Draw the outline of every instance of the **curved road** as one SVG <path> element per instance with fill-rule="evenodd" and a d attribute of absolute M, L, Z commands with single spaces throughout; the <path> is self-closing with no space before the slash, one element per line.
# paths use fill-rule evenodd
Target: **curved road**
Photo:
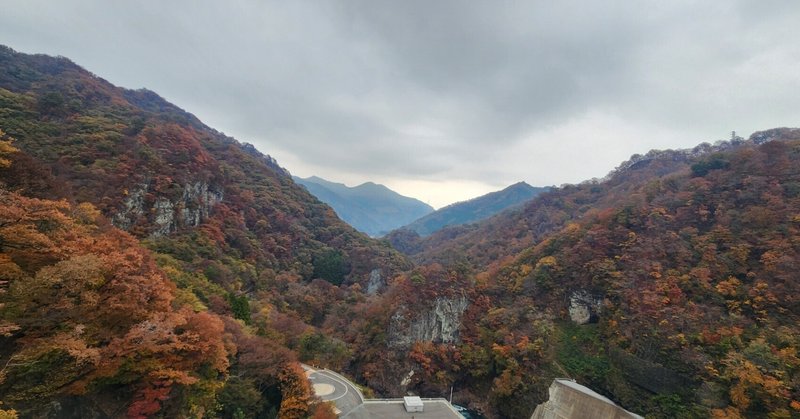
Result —
<path fill-rule="evenodd" d="M 461 419 L 465 416 L 460 415 L 444 398 L 432 399 L 422 399 L 424 404 L 424 412 L 407 412 L 404 407 L 403 399 L 376 399 L 364 400 L 363 396 L 353 383 L 346 378 L 332 371 L 323 369 L 316 369 L 304 364 L 301 364 L 314 388 L 315 392 L 322 400 L 334 402 L 337 410 L 336 414 L 341 418 L 366 419 L 389 418 L 448 419 Z"/>
<path fill-rule="evenodd" d="M 319 397 L 324 401 L 332 401 L 336 406 L 339 416 L 344 416 L 363 403 L 363 398 L 359 391 L 346 379 L 336 374 L 324 369 L 316 369 L 304 364 L 302 364 L 308 378 L 318 391 Z"/>

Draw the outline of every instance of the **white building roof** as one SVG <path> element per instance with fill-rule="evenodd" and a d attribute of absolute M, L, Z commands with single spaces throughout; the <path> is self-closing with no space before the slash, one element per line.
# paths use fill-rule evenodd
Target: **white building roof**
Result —
<path fill-rule="evenodd" d="M 416 396 L 407 396 L 403 398 L 405 406 L 423 406 L 423 403 L 420 397 Z"/>

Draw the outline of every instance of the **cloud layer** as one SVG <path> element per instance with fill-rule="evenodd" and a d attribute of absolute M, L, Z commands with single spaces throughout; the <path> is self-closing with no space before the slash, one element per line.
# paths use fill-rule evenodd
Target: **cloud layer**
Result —
<path fill-rule="evenodd" d="M 277 157 L 291 171 L 304 177 L 313 174 L 348 183 L 378 181 L 439 206 L 521 180 L 542 186 L 599 177 L 632 154 L 655 148 L 683 147 L 727 137 L 732 129 L 746 135 L 757 129 L 800 125 L 800 6 L 794 1 L 660 1 L 464 2 L 460 1 L 226 2 L 141 2 L 5 0 L 0 20 L 0 41 L 18 50 L 63 55 L 115 83 L 132 88 L 147 87 L 199 116 L 208 124 Z"/>

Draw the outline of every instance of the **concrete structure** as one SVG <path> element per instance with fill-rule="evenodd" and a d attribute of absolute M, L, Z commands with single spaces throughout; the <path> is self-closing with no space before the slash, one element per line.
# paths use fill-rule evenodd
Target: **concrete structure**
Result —
<path fill-rule="evenodd" d="M 403 402 L 406 412 L 423 412 L 424 408 L 424 405 L 420 397 L 416 396 L 407 396 L 403 398 Z"/>
<path fill-rule="evenodd" d="M 349 412 L 342 414 L 339 418 L 354 419 L 464 419 L 447 400 L 443 398 L 430 399 L 424 398 L 420 399 L 425 409 L 421 412 L 407 412 L 404 406 L 404 399 L 368 399 L 362 404 Z"/>
<path fill-rule="evenodd" d="M 329 401 L 334 403 L 336 407 L 335 412 L 340 418 L 357 419 L 401 419 L 405 418 L 422 419 L 464 419 L 447 400 L 443 398 L 428 399 L 428 398 L 413 397 L 393 399 L 366 399 L 356 385 L 341 375 L 329 370 L 313 368 L 309 365 L 301 364 L 316 394 L 324 401 Z M 422 410 L 416 411 L 407 411 L 406 399 L 410 399 L 411 405 Z"/>
<path fill-rule="evenodd" d="M 542 404 L 538 405 L 530 419 L 578 419 L 587 418 L 622 419 L 643 419 L 643 417 L 630 412 L 616 405 L 613 401 L 570 379 L 555 379 L 549 389 L 549 400 Z"/>

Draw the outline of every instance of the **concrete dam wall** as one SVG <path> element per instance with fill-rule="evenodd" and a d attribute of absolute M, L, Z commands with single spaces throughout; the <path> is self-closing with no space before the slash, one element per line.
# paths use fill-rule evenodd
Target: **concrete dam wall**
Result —
<path fill-rule="evenodd" d="M 548 401 L 537 406 L 530 419 L 572 419 L 595 418 L 622 419 L 643 419 L 643 417 L 630 412 L 618 406 L 614 402 L 586 387 L 568 379 L 555 379 L 549 389 L 549 397 Z"/>

